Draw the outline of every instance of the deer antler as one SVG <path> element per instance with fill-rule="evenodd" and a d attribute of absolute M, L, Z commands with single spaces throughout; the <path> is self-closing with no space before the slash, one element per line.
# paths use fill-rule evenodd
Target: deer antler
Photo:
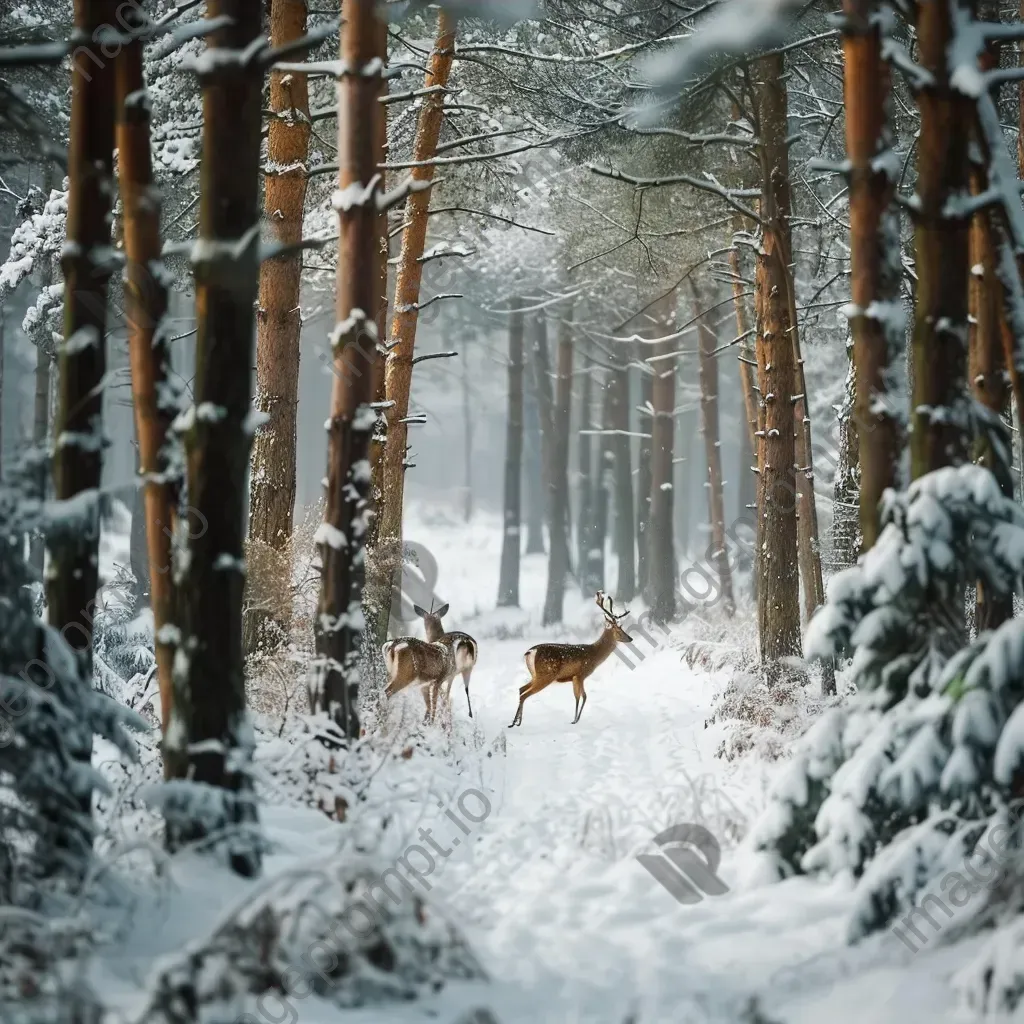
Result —
<path fill-rule="evenodd" d="M 629 614 L 628 610 L 620 615 L 615 615 L 613 609 L 613 600 L 605 595 L 603 591 L 596 592 L 596 602 L 606 617 L 611 621 L 618 621 L 624 618 Z"/>

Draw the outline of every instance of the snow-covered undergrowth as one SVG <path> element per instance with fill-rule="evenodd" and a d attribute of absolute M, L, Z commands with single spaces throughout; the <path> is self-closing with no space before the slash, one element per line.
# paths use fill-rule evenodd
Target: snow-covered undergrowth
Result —
<path fill-rule="evenodd" d="M 526 702 L 522 727 L 509 731 L 528 647 L 543 640 L 597 638 L 601 618 L 591 595 L 567 592 L 565 625 L 545 629 L 538 624 L 547 572 L 543 556 L 523 557 L 520 609 L 496 609 L 499 529 L 482 513 L 467 526 L 442 507 L 413 509 L 405 538 L 428 548 L 438 561 L 437 598 L 452 605 L 445 625 L 469 631 L 480 643 L 480 659 L 471 681 L 472 719 L 460 683 L 453 688 L 452 730 L 425 729 L 417 695 L 368 711 L 366 737 L 348 757 L 333 755 L 316 737 L 324 725 L 305 716 L 304 698 L 282 715 L 258 714 L 255 771 L 268 850 L 262 880 L 245 882 L 189 851 L 169 858 L 162 851 L 160 822 L 142 805 L 140 787 L 159 778 L 159 761 L 152 737 L 142 743 L 141 766 L 125 767 L 111 746 L 97 743 L 96 763 L 116 791 L 103 801 L 102 870 L 90 884 L 91 933 L 98 950 L 87 973 L 92 988 L 118 1021 L 392 1022 L 435 1020 L 443 1024 L 546 1022 L 743 1024 L 759 1020 L 788 1024 L 956 1020 L 953 971 L 966 1003 L 978 994 L 963 964 L 983 955 L 984 937 L 945 949 L 936 938 L 915 954 L 889 932 L 846 945 L 854 897 L 849 879 L 794 878 L 768 886 L 743 841 L 796 737 L 821 709 L 816 678 L 782 697 L 760 694 L 741 653 L 750 640 L 749 609 L 730 621 L 696 610 L 654 649 L 639 640 L 629 660 L 612 657 L 588 680 L 586 710 L 574 727 L 571 687 L 554 685 Z M 703 824 L 724 848 L 719 872 L 730 892 L 682 906 L 635 861 L 660 830 L 686 822 Z M 1016 961 L 1003 953 L 999 990 L 1013 992 Z M 171 1016 L 155 1012 L 156 993 L 174 993 Z M 748 1011 L 756 997 L 762 1018 Z"/>

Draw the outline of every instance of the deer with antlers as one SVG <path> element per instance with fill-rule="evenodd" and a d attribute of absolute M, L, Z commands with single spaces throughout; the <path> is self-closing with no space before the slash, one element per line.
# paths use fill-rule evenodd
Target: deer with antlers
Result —
<path fill-rule="evenodd" d="M 527 651 L 524 657 L 531 679 L 520 688 L 518 710 L 509 728 L 522 724 L 522 713 L 525 700 L 555 682 L 572 682 L 576 705 L 576 711 L 572 724 L 577 724 L 587 699 L 584 682 L 613 652 L 617 643 L 632 643 L 632 637 L 627 634 L 619 623 L 630 613 L 614 614 L 612 600 L 598 590 L 595 601 L 605 616 L 605 627 L 598 640 L 590 644 L 539 644 Z"/>
<path fill-rule="evenodd" d="M 450 709 L 450 694 L 455 675 L 461 673 L 463 678 L 469 713 L 469 718 L 473 717 L 469 691 L 470 678 L 477 661 L 478 647 L 475 639 L 465 632 L 445 630 L 441 620 L 450 607 L 447 603 L 435 611 L 431 601 L 431 611 L 426 611 L 417 605 L 413 605 L 415 612 L 423 618 L 426 640 L 432 643 L 441 642 L 449 645 L 454 661 L 454 674 L 448 679 L 445 699 Z"/>

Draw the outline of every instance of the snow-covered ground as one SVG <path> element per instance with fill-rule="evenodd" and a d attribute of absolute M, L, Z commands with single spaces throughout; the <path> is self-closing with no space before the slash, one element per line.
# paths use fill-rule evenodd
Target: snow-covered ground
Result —
<path fill-rule="evenodd" d="M 460 681 L 452 690 L 455 718 L 451 740 L 382 762 L 374 794 L 389 794 L 402 808 L 385 844 L 376 848 L 370 813 L 356 806 L 342 825 L 276 791 L 262 807 L 263 826 L 275 850 L 266 860 L 266 877 L 310 863 L 336 864 L 354 855 L 369 857 L 379 872 L 396 863 L 419 870 L 430 907 L 459 927 L 491 978 L 491 984 L 455 983 L 425 1001 L 343 1013 L 313 995 L 287 1013 L 272 1001 L 260 1021 L 451 1022 L 474 1008 L 488 1007 L 501 1024 L 528 1022 L 619 1024 L 739 1024 L 744 1021 L 784 1024 L 914 1024 L 958 1021 L 947 975 L 969 959 L 975 942 L 940 949 L 935 938 L 916 956 L 888 932 L 851 949 L 843 941 L 851 886 L 803 879 L 757 887 L 739 840 L 760 806 L 775 766 L 753 755 L 729 761 L 714 756 L 730 726 L 720 722 L 704 727 L 730 674 L 690 669 L 668 643 L 631 669 L 614 656 L 589 679 L 586 709 L 575 727 L 571 686 L 557 685 L 526 701 L 522 727 L 508 730 L 526 674 L 522 654 L 540 640 L 597 635 L 601 613 L 576 590 L 566 597 L 567 627 L 544 630 L 538 624 L 547 567 L 542 555 L 523 558 L 520 610 L 496 610 L 499 524 L 481 516 L 465 527 L 442 510 L 418 509 L 408 524 L 406 538 L 425 545 L 438 560 L 437 596 L 451 605 L 445 625 L 473 633 L 481 649 L 471 688 L 474 718 L 469 720 Z M 235 902 L 250 896 L 254 886 L 217 871 L 196 871 L 194 859 L 175 858 L 158 894 L 143 893 L 137 913 L 97 969 L 97 983 L 106 996 L 129 1011 L 155 959 L 210 931 Z M 730 892 L 680 906 L 635 859 L 658 831 L 681 822 L 702 823 L 724 846 L 720 873 Z M 263 765 L 294 757 L 294 748 L 281 738 L 260 751 Z M 765 1018 L 745 1014 L 755 995 Z M 461 807 L 462 826 L 444 812 Z"/>

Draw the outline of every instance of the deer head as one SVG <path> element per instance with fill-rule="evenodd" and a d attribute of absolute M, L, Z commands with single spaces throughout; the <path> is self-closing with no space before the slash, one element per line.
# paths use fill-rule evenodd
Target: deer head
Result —
<path fill-rule="evenodd" d="M 427 611 L 414 604 L 414 611 L 421 616 L 424 622 L 426 636 L 428 641 L 432 642 L 440 637 L 445 631 L 441 621 L 443 616 L 447 613 L 449 606 L 448 602 L 435 611 L 433 609 L 433 600 L 431 600 L 431 611 Z"/>
<path fill-rule="evenodd" d="M 602 591 L 597 591 L 596 596 L 596 603 L 603 613 L 606 621 L 606 628 L 617 642 L 626 643 L 633 643 L 633 638 L 618 624 L 629 615 L 628 609 L 623 613 L 616 615 L 613 610 L 613 603 L 611 597 L 606 597 Z"/>

